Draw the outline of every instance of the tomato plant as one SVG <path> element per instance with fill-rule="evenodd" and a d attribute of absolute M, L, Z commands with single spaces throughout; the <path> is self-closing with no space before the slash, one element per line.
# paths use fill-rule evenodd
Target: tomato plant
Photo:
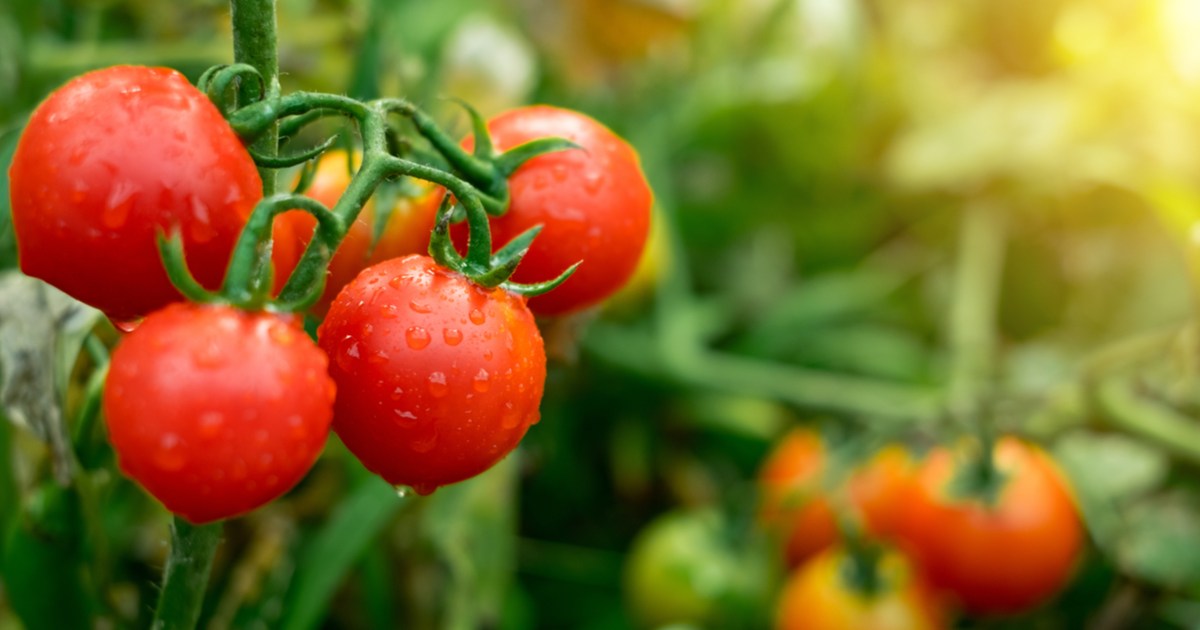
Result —
<path fill-rule="evenodd" d="M 118 347 L 113 355 L 103 401 L 108 430 L 121 469 L 168 508 L 197 524 L 239 515 L 267 503 L 293 487 L 311 467 L 324 446 L 331 420 L 334 386 L 326 372 L 327 359 L 298 326 L 297 319 L 264 313 L 248 313 L 227 307 L 175 304 L 151 314 Z"/>
<path fill-rule="evenodd" d="M 583 261 L 572 277 L 552 292 L 529 299 L 529 308 L 539 315 L 562 315 L 594 306 L 618 290 L 631 277 L 639 261 L 649 229 L 652 194 L 642 172 L 637 154 L 627 143 L 598 122 L 578 112 L 546 106 L 533 106 L 513 110 L 489 120 L 487 127 L 497 150 L 502 151 L 545 137 L 562 137 L 581 147 L 532 157 L 509 176 L 510 204 L 504 215 L 490 219 L 495 242 L 498 247 L 538 224 L 544 228 L 513 276 L 514 282 L 535 283 L 551 280 L 575 263 Z M 458 229 L 455 237 L 460 246 L 465 240 L 465 229 Z M 475 144 L 470 137 L 463 144 L 469 148 Z"/>
<path fill-rule="evenodd" d="M 971 612 L 988 614 L 1019 613 L 1046 602 L 1068 582 L 1082 551 L 1083 533 L 1079 516 L 1067 483 L 1048 456 L 1035 447 L 1011 437 L 1000 440 L 994 449 L 994 465 L 999 477 L 993 496 L 969 495 L 961 489 L 972 473 L 971 462 L 956 461 L 955 453 L 945 448 L 932 451 L 921 466 L 904 501 L 905 509 L 897 531 L 904 547 L 934 587 L 947 591 Z"/>
<path fill-rule="evenodd" d="M 790 576 L 780 596 L 775 627 L 779 630 L 930 630 L 946 627 L 944 613 L 926 588 L 912 572 L 900 555 L 892 553 L 884 555 L 871 570 L 877 572 L 870 587 L 855 583 L 852 559 L 844 550 L 834 548 L 825 551 L 811 559 Z"/>
<path fill-rule="evenodd" d="M 409 184 L 416 196 L 394 195 L 394 202 L 386 211 L 377 207 L 378 193 L 365 205 L 349 228 L 341 244 L 329 262 L 325 291 L 315 306 L 315 311 L 323 313 L 340 290 L 365 268 L 388 259 L 410 254 L 424 253 L 427 249 L 439 198 L 433 187 L 419 181 Z M 350 182 L 351 174 L 349 159 L 361 162 L 361 153 L 350 154 L 343 150 L 333 150 L 325 153 L 318 159 L 313 176 L 306 194 L 331 208 L 341 196 Z M 296 257 L 311 238 L 315 223 L 311 215 L 301 212 L 288 212 L 277 220 L 296 236 Z M 377 225 L 381 220 L 386 222 L 383 226 Z"/>
<path fill-rule="evenodd" d="M 320 346 L 332 357 L 329 371 L 339 388 L 333 430 L 366 467 L 394 485 L 407 485 L 422 494 L 481 473 L 509 453 L 538 418 L 546 371 L 543 341 L 523 298 L 498 288 L 486 289 L 424 257 L 415 255 L 386 261 L 362 271 L 335 299 L 318 333 Z"/>
<path fill-rule="evenodd" d="M 765 526 L 784 541 L 786 560 L 789 566 L 796 566 L 837 541 L 840 535 L 829 485 L 836 480 L 826 479 L 830 456 L 820 434 L 810 429 L 797 429 L 785 435 L 768 456 L 759 474 L 759 486 L 762 493 L 761 518 Z M 850 516 L 859 519 L 865 530 L 874 536 L 885 537 L 893 533 L 902 505 L 903 490 L 911 474 L 909 456 L 901 446 L 891 445 L 877 452 L 865 463 L 851 472 L 845 482 Z"/>
<path fill-rule="evenodd" d="M 221 282 L 236 238 L 261 194 L 262 183 L 253 161 L 216 107 L 178 72 L 163 68 L 117 66 L 80 75 L 50 95 L 33 113 L 16 149 L 10 170 L 12 213 L 22 270 L 121 320 L 134 319 L 181 298 L 164 271 L 155 242 L 156 232 L 179 231 L 190 268 L 203 285 L 215 289 Z"/>

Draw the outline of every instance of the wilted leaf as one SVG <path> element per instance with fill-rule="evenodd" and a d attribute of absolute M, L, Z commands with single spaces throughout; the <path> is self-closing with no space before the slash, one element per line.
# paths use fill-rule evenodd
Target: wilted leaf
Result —
<path fill-rule="evenodd" d="M 70 444 L 63 416 L 61 392 L 64 388 L 80 344 L 99 319 L 100 313 L 42 282 L 15 272 L 0 274 L 0 407 L 12 422 L 27 429 L 50 446 L 53 454 L 55 473 L 60 482 L 67 483 L 71 472 Z"/>

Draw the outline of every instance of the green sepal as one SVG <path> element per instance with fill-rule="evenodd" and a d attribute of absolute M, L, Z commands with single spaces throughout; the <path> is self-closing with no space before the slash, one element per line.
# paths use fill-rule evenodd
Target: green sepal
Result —
<path fill-rule="evenodd" d="M 454 246 L 449 234 L 450 218 L 458 205 L 453 204 L 452 197 L 447 194 L 443 198 L 436 215 L 435 225 L 431 237 L 428 251 L 431 258 L 444 267 L 461 272 L 465 265 L 465 261 Z"/>
<path fill-rule="evenodd" d="M 290 168 L 313 159 L 317 157 L 333 146 L 337 141 L 339 135 L 335 134 L 320 144 L 295 154 L 271 156 L 265 155 L 249 147 L 245 148 L 258 166 L 268 168 L 277 169 Z"/>
<path fill-rule="evenodd" d="M 512 293 L 528 297 L 532 297 L 546 293 L 558 287 L 572 275 L 583 261 L 580 261 L 573 264 L 557 277 L 546 282 L 525 284 L 508 282 L 502 283 L 500 287 Z"/>
<path fill-rule="evenodd" d="M 452 100 L 465 110 L 471 122 L 474 141 L 474 148 L 473 153 L 475 157 L 485 160 L 495 157 L 496 151 L 486 121 L 478 111 L 465 100 L 454 98 Z"/>
<path fill-rule="evenodd" d="M 179 230 L 176 226 L 171 231 L 169 235 L 159 229 L 156 239 L 157 247 L 166 272 L 173 285 L 187 298 L 192 302 L 203 303 L 216 301 L 216 294 L 207 290 L 197 281 L 188 268 L 184 252 L 182 236 Z"/>
<path fill-rule="evenodd" d="M 535 157 L 545 154 L 572 149 L 585 150 L 581 146 L 567 139 L 559 137 L 544 137 L 522 144 L 507 151 L 493 159 L 493 165 L 502 177 L 507 178 L 513 174 L 524 163 Z"/>
<path fill-rule="evenodd" d="M 520 261 L 528 251 L 533 241 L 545 226 L 539 224 L 526 230 L 510 241 L 499 250 L 494 253 L 491 260 L 493 266 L 513 264 L 515 269 L 515 263 Z"/>

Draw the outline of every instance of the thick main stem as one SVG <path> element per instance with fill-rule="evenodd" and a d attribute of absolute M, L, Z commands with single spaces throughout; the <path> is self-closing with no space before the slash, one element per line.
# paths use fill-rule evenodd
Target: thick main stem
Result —
<path fill-rule="evenodd" d="M 235 62 L 248 64 L 256 68 L 265 82 L 266 98 L 274 98 L 280 94 L 276 30 L 276 0 L 230 0 Z M 262 155 L 275 156 L 278 150 L 278 124 L 272 124 L 267 132 L 255 141 L 251 147 Z M 268 168 L 258 168 L 262 179 L 264 197 L 272 195 L 276 192 L 276 170 Z"/>
<path fill-rule="evenodd" d="M 189 523 L 181 517 L 175 516 L 171 528 L 171 549 L 164 570 L 164 581 L 156 610 L 152 629 L 157 630 L 192 630 L 197 624 L 203 602 L 213 558 L 221 537 L 222 527 L 221 522 L 197 526 Z"/>

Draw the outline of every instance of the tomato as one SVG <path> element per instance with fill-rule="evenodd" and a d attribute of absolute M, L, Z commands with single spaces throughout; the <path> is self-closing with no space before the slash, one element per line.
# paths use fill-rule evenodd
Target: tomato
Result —
<path fill-rule="evenodd" d="M 652 213 L 646 244 L 634 272 L 628 281 L 605 302 L 605 311 L 613 313 L 631 312 L 644 305 L 655 292 L 661 279 L 671 263 L 671 245 L 668 232 L 664 224 L 667 219 L 660 210 L 654 209 Z"/>
<path fill-rule="evenodd" d="M 825 551 L 810 560 L 791 575 L 780 596 L 775 627 L 779 630 L 920 630 L 946 628 L 942 611 L 923 584 L 912 574 L 901 556 L 891 553 L 884 556 L 877 567 L 881 584 L 876 592 L 864 593 L 850 582 L 849 556 L 842 550 L 835 548 Z"/>
<path fill-rule="evenodd" d="M 426 252 L 439 201 L 434 188 L 422 182 L 419 196 L 398 198 L 387 217 L 387 225 L 373 244 L 378 214 L 374 197 L 368 201 L 348 230 L 346 236 L 330 261 L 324 294 L 314 307 L 315 312 L 324 313 L 340 289 L 348 283 L 364 268 L 390 258 Z M 347 165 L 348 154 L 343 149 L 325 152 L 319 159 L 307 195 L 332 208 L 345 191 L 352 177 Z M 295 256 L 296 261 L 313 234 L 315 220 L 305 212 L 287 212 L 276 219 L 296 235 Z M 355 165 L 361 164 L 361 154 L 354 154 Z"/>
<path fill-rule="evenodd" d="M 624 593 L 632 615 L 642 627 L 656 628 L 674 624 L 691 624 L 700 627 L 719 627 L 722 600 L 741 588 L 738 582 L 744 579 L 746 570 L 726 544 L 718 513 L 707 511 L 686 512 L 671 512 L 657 518 L 639 532 L 633 541 L 624 570 Z"/>
<path fill-rule="evenodd" d="M 546 373 L 546 362 L 542 339 L 524 299 L 501 289 L 484 289 L 457 273 L 444 269 L 425 256 L 414 255 L 385 261 L 363 271 L 338 294 L 318 332 L 320 346 L 332 357 L 330 372 L 339 388 L 333 430 L 366 467 L 394 485 L 407 485 L 422 494 L 481 473 L 514 449 L 531 424 L 537 422 Z"/>
<path fill-rule="evenodd" d="M 297 318 L 239 311 L 229 307 L 176 303 L 150 315 L 122 341 L 113 354 L 102 403 L 109 433 L 121 469 L 172 511 L 198 524 L 239 515 L 273 500 L 295 485 L 312 466 L 324 446 L 331 422 L 335 388 L 326 371 L 327 358 L 304 333 Z"/>
<path fill-rule="evenodd" d="M 25 273 L 44 280 L 117 320 L 135 319 L 181 298 L 163 270 L 155 239 L 156 231 L 180 230 L 191 272 L 208 288 L 218 288 L 240 230 L 261 195 L 261 181 L 251 157 L 213 104 L 178 72 L 164 68 L 116 66 L 79 76 L 50 95 L 33 113 L 16 148 L 10 171 L 12 212 L 21 268 Z"/>
<path fill-rule="evenodd" d="M 1006 480 L 992 504 L 954 496 L 953 483 L 958 472 L 953 452 L 943 448 L 929 453 L 907 495 L 899 533 L 902 543 L 934 587 L 947 591 L 971 612 L 982 614 L 1016 613 L 1033 608 L 1055 595 L 1067 582 L 1081 554 L 1083 535 L 1080 519 L 1067 484 L 1048 456 L 1036 448 L 1011 437 L 999 440 L 994 451 L 995 465 Z"/>
<path fill-rule="evenodd" d="M 789 566 L 797 566 L 816 553 L 834 544 L 839 538 L 838 524 L 824 476 L 828 464 L 826 447 L 818 433 L 807 429 L 798 429 L 785 436 L 767 458 L 759 475 L 759 483 L 762 494 L 761 520 L 767 528 L 785 540 L 785 559 Z M 887 538 L 893 534 L 901 511 L 905 489 L 912 474 L 908 452 L 898 445 L 891 445 L 879 451 L 862 466 L 852 472 L 846 482 L 851 516 L 859 519 L 866 532 L 876 537 Z"/>
<path fill-rule="evenodd" d="M 652 194 L 642 172 L 638 156 L 629 145 L 598 122 L 582 114 L 547 106 L 533 106 L 513 110 L 489 120 L 488 126 L 497 150 L 503 151 L 542 137 L 563 137 L 581 146 L 583 150 L 564 150 L 532 158 L 510 176 L 510 205 L 504 216 L 491 218 L 493 245 L 496 250 L 533 226 L 545 226 L 512 277 L 513 282 L 534 283 L 552 280 L 576 262 L 583 261 L 570 279 L 550 292 L 530 299 L 529 308 L 539 315 L 562 315 L 594 306 L 618 290 L 632 276 L 642 252 L 649 228 Z M 465 245 L 467 231 L 464 223 L 455 228 L 456 244 Z M 464 144 L 470 148 L 474 142 L 469 138 Z"/>

